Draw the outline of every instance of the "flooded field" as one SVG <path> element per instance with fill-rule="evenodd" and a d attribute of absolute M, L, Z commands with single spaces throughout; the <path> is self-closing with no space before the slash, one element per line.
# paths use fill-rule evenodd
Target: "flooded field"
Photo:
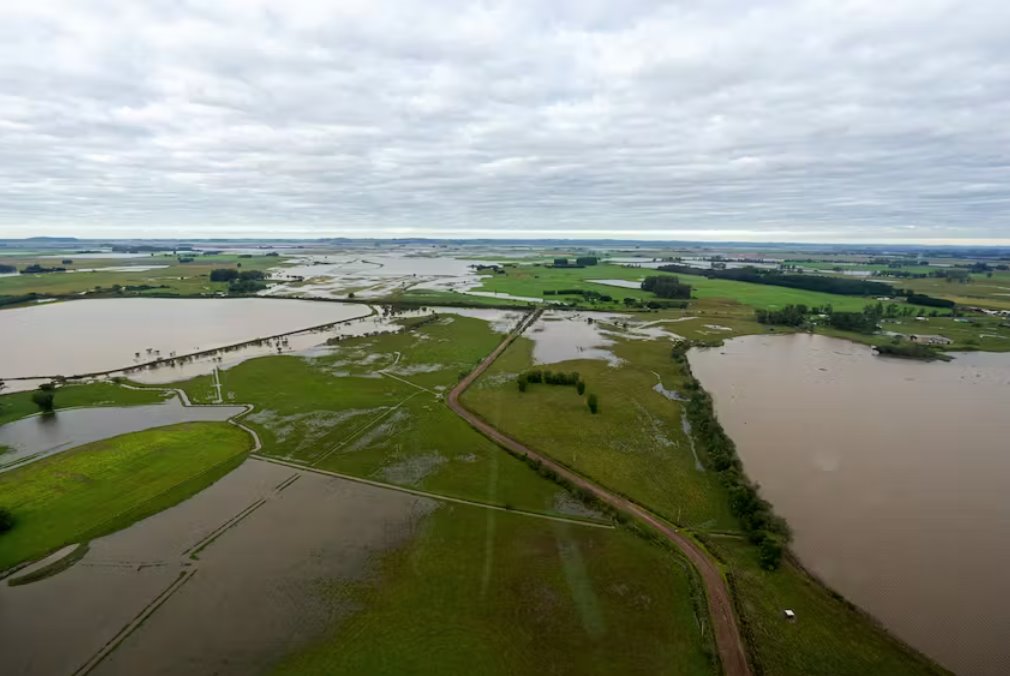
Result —
<path fill-rule="evenodd" d="M 282 282 L 262 291 L 260 295 L 297 295 L 309 297 L 342 299 L 353 293 L 359 298 L 377 298 L 408 289 L 449 290 L 462 291 L 480 285 L 480 278 L 472 266 L 486 265 L 486 262 L 441 256 L 428 255 L 355 253 L 319 256 L 307 256 L 294 260 L 293 264 L 273 269 L 273 278 Z"/>
<path fill-rule="evenodd" d="M 184 407 L 176 397 L 159 404 L 124 407 L 96 407 L 62 410 L 50 415 L 36 415 L 0 426 L 0 446 L 9 446 L 12 450 L 4 454 L 0 466 L 0 472 L 87 443 L 141 430 L 184 422 L 205 421 L 224 421 L 240 413 L 246 408 L 241 406 L 216 406 Z"/>
<path fill-rule="evenodd" d="M 674 340 L 679 339 L 678 335 L 664 328 L 664 324 L 675 324 L 676 320 L 643 321 L 638 317 L 617 313 L 548 311 L 543 314 L 524 335 L 534 341 L 533 357 L 536 364 L 548 364 L 577 359 L 595 359 L 604 360 L 615 366 L 622 362 L 609 348 L 613 346 L 616 338 L 625 338 L 645 340 L 665 339 Z"/>
<path fill-rule="evenodd" d="M 959 674 L 1004 675 L 1010 664 L 1010 579 L 1004 569 L 1010 550 L 1010 415 L 1010 354 L 958 353 L 951 363 L 925 363 L 876 357 L 867 346 L 821 336 L 803 334 L 774 337 L 751 336 L 729 340 L 724 347 L 691 351 L 690 360 L 696 376 L 713 396 L 720 420 L 736 443 L 747 472 L 794 529 L 794 551 L 812 572 L 883 622 L 892 631 Z"/>
<path fill-rule="evenodd" d="M 3 311 L 4 330 L 0 337 L 0 378 L 62 375 L 67 376 L 127 367 L 161 358 L 220 347 L 244 341 L 366 315 L 371 309 L 363 305 L 249 298 L 237 299 L 195 299 L 124 298 L 120 299 L 94 299 L 48 304 Z"/>
<path fill-rule="evenodd" d="M 370 576 L 377 555 L 408 540 L 436 504 L 430 500 L 302 471 L 253 459 L 188 501 L 115 534 L 92 542 L 89 553 L 71 568 L 52 577 L 22 586 L 0 585 L 0 639 L 6 671 L 19 674 L 75 673 L 89 669 L 96 674 L 247 674 L 268 672 L 274 663 L 311 640 L 355 609 L 340 599 L 339 586 Z"/>

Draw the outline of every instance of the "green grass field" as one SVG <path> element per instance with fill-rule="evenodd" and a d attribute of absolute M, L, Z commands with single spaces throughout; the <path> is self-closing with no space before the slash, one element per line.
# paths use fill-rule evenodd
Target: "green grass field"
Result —
<path fill-rule="evenodd" d="M 126 259 L 75 259 L 72 253 L 66 257 L 75 261 L 72 265 L 61 266 L 60 259 L 37 258 L 32 256 L 0 257 L 0 263 L 14 265 L 19 269 L 35 263 L 45 266 L 59 266 L 74 270 L 87 270 L 105 267 L 168 265 L 166 268 L 144 271 L 103 271 L 63 273 L 25 274 L 14 276 L 0 277 L 0 296 L 34 293 L 53 295 L 66 295 L 93 291 L 97 286 L 108 290 L 115 285 L 147 285 L 168 287 L 137 292 L 141 295 L 194 295 L 227 292 L 227 283 L 209 281 L 209 273 L 216 268 L 241 266 L 241 270 L 262 270 L 281 265 L 285 259 L 278 257 L 257 256 L 243 259 L 231 254 L 199 256 L 191 263 L 179 263 L 175 255 L 158 255 Z"/>
<path fill-rule="evenodd" d="M 288 657 L 276 671 L 282 674 L 673 674 L 684 675 L 717 673 L 711 661 L 710 633 L 702 634 L 702 619 L 696 615 L 691 577 L 680 559 L 622 529 L 605 530 L 462 506 L 446 505 L 429 517 L 416 541 L 382 559 L 379 575 L 351 589 L 334 590 L 341 600 L 361 609 L 309 648 Z"/>
<path fill-rule="evenodd" d="M 668 274 L 645 268 L 636 268 L 613 264 L 600 264 L 583 268 L 555 268 L 531 265 L 506 268 L 506 273 L 486 276 L 480 290 L 501 292 L 519 296 L 543 297 L 543 290 L 560 290 L 568 288 L 579 288 L 611 295 L 617 302 L 599 304 L 601 308 L 623 308 L 623 299 L 627 297 L 643 300 L 656 298 L 653 294 L 637 289 L 629 289 L 595 283 L 589 280 L 620 280 L 637 281 L 647 276 Z M 838 310 L 860 310 L 873 300 L 865 297 L 839 295 L 727 280 L 711 279 L 696 275 L 676 275 L 694 288 L 693 297 L 697 299 L 726 299 L 755 308 L 781 307 L 790 304 L 805 304 L 809 306 L 831 305 Z M 578 296 L 556 297 L 546 297 L 578 300 Z"/>
<path fill-rule="evenodd" d="M 176 504 L 210 484 L 242 461 L 253 442 L 249 435 L 231 424 L 214 422 L 197 422 L 157 428 L 91 443 L 0 474 L 0 505 L 12 511 L 16 520 L 15 528 L 0 536 L 0 570 L 40 557 L 67 544 L 84 541 L 125 527 L 133 522 Z"/>
<path fill-rule="evenodd" d="M 172 394 L 159 390 L 147 390 L 143 391 L 128 389 L 110 382 L 97 382 L 85 384 L 60 386 L 55 393 L 55 410 L 86 406 L 124 406 L 159 403 Z M 0 397 L 0 425 L 37 413 L 40 409 L 31 401 L 32 391 L 6 394 Z"/>
<path fill-rule="evenodd" d="M 660 379 L 667 390 L 678 390 L 684 383 L 670 355 L 671 341 L 622 340 L 613 347 L 614 354 L 625 361 L 616 368 L 601 360 L 580 360 L 552 364 L 548 368 L 565 372 L 578 371 L 587 384 L 586 395 L 596 392 L 600 399 L 601 412 L 593 416 L 588 409 L 585 396 L 580 397 L 573 387 L 531 384 L 525 392 L 518 392 L 516 376 L 532 367 L 532 340 L 520 337 L 463 397 L 466 406 L 509 434 L 613 490 L 619 491 L 645 504 L 672 521 L 702 529 L 736 529 L 715 475 L 697 469 L 690 442 L 682 429 L 680 402 L 672 401 L 652 389 Z M 677 322 L 670 329 L 680 330 Z"/>
<path fill-rule="evenodd" d="M 943 674 L 947 672 L 916 653 L 878 627 L 875 622 L 837 597 L 788 561 L 778 571 L 768 572 L 759 567 L 752 547 L 740 540 L 713 537 L 709 545 L 724 559 L 733 575 L 739 606 L 748 632 L 753 653 L 763 674 L 767 676 L 837 676 Z M 791 609 L 797 614 L 794 622 L 785 621 L 783 609 Z"/>

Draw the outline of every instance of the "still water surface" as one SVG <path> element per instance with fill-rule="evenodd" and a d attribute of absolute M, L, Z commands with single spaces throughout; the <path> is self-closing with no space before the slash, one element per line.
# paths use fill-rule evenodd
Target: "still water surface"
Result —
<path fill-rule="evenodd" d="M 180 355 L 224 346 L 369 314 L 370 308 L 363 305 L 254 298 L 234 299 L 192 299 L 124 298 L 120 299 L 91 299 L 11 309 L 0 312 L 0 378 L 62 375 L 67 376 L 126 367 L 176 353 Z"/>
<path fill-rule="evenodd" d="M 736 443 L 748 474 L 794 529 L 793 549 L 808 568 L 914 646 L 960 674 L 1010 674 L 1010 577 L 1006 573 L 1010 538 L 1010 354 L 961 353 L 950 363 L 926 363 L 877 357 L 865 346 L 822 336 L 801 334 L 786 336 L 750 336 L 729 340 L 724 347 L 690 351 L 694 373 L 714 398 L 719 419 Z"/>
<path fill-rule="evenodd" d="M 35 415 L 0 426 L 0 445 L 11 448 L 0 457 L 0 472 L 77 446 L 123 434 L 176 423 L 202 421 L 224 421 L 246 410 L 244 406 L 206 406 L 184 407 L 176 397 L 159 404 L 124 407 L 95 407 L 61 410 L 49 415 Z"/>

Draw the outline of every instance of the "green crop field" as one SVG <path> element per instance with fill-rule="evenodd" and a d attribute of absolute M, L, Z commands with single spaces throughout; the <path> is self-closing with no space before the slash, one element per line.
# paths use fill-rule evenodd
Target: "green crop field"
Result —
<path fill-rule="evenodd" d="M 200 422 L 168 426 L 120 436 L 81 446 L 0 474 L 0 505 L 13 513 L 16 523 L 12 530 L 0 536 L 0 570 L 40 557 L 66 544 L 84 541 L 119 529 L 177 503 L 204 488 L 239 463 L 253 443 L 248 433 L 228 423 Z"/>
<path fill-rule="evenodd" d="M 381 572 L 357 587 L 333 591 L 361 609 L 312 646 L 289 657 L 277 671 L 282 674 L 635 674 L 717 674 L 711 659 L 710 633 L 701 631 L 707 619 L 697 614 L 696 590 L 682 559 L 621 529 L 606 530 L 463 506 L 446 505 L 428 518 L 418 539 L 381 560 Z"/>
<path fill-rule="evenodd" d="M 147 390 L 143 391 L 128 389 L 109 382 L 96 382 L 87 384 L 62 386 L 56 389 L 54 402 L 56 410 L 84 406 L 125 406 L 157 403 L 172 395 L 162 390 Z M 40 412 L 31 399 L 33 391 L 26 391 L 7 394 L 0 397 L 0 425 Z"/>

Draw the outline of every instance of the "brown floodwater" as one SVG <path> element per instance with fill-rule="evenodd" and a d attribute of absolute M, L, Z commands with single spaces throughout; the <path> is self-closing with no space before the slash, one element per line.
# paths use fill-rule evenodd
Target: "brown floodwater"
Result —
<path fill-rule="evenodd" d="M 255 298 L 209 299 L 123 298 L 119 299 L 89 299 L 40 305 L 4 310 L 0 315 L 0 378 L 44 376 L 69 376 L 128 367 L 156 359 L 213 349 L 242 342 L 367 315 L 371 310 L 366 305 Z"/>
<path fill-rule="evenodd" d="M 96 675 L 175 674 L 254 674 L 268 672 L 277 661 L 310 642 L 356 609 L 340 590 L 371 575 L 382 553 L 411 539 L 438 504 L 431 500 L 251 459 L 219 481 L 183 503 L 91 543 L 91 549 L 80 562 L 54 576 L 22 586 L 0 585 L 0 653 L 3 657 L 3 673 L 31 675 L 70 674 L 88 665 Z M 190 577 L 158 606 L 157 600 L 182 574 Z M 152 612 L 138 627 L 131 623 L 145 611 Z M 97 660 L 109 643 L 117 645 L 114 651 Z"/>
<path fill-rule="evenodd" d="M 1005 570 L 1010 541 L 1010 354 L 958 353 L 950 363 L 927 363 L 878 357 L 866 346 L 823 336 L 801 334 L 785 336 L 750 336 L 729 340 L 724 347 L 690 351 L 693 372 L 712 395 L 721 422 L 736 443 L 747 472 L 794 530 L 793 550 L 813 573 L 883 622 L 893 632 L 959 674 L 997 675 L 1010 672 L 1010 579 Z"/>

